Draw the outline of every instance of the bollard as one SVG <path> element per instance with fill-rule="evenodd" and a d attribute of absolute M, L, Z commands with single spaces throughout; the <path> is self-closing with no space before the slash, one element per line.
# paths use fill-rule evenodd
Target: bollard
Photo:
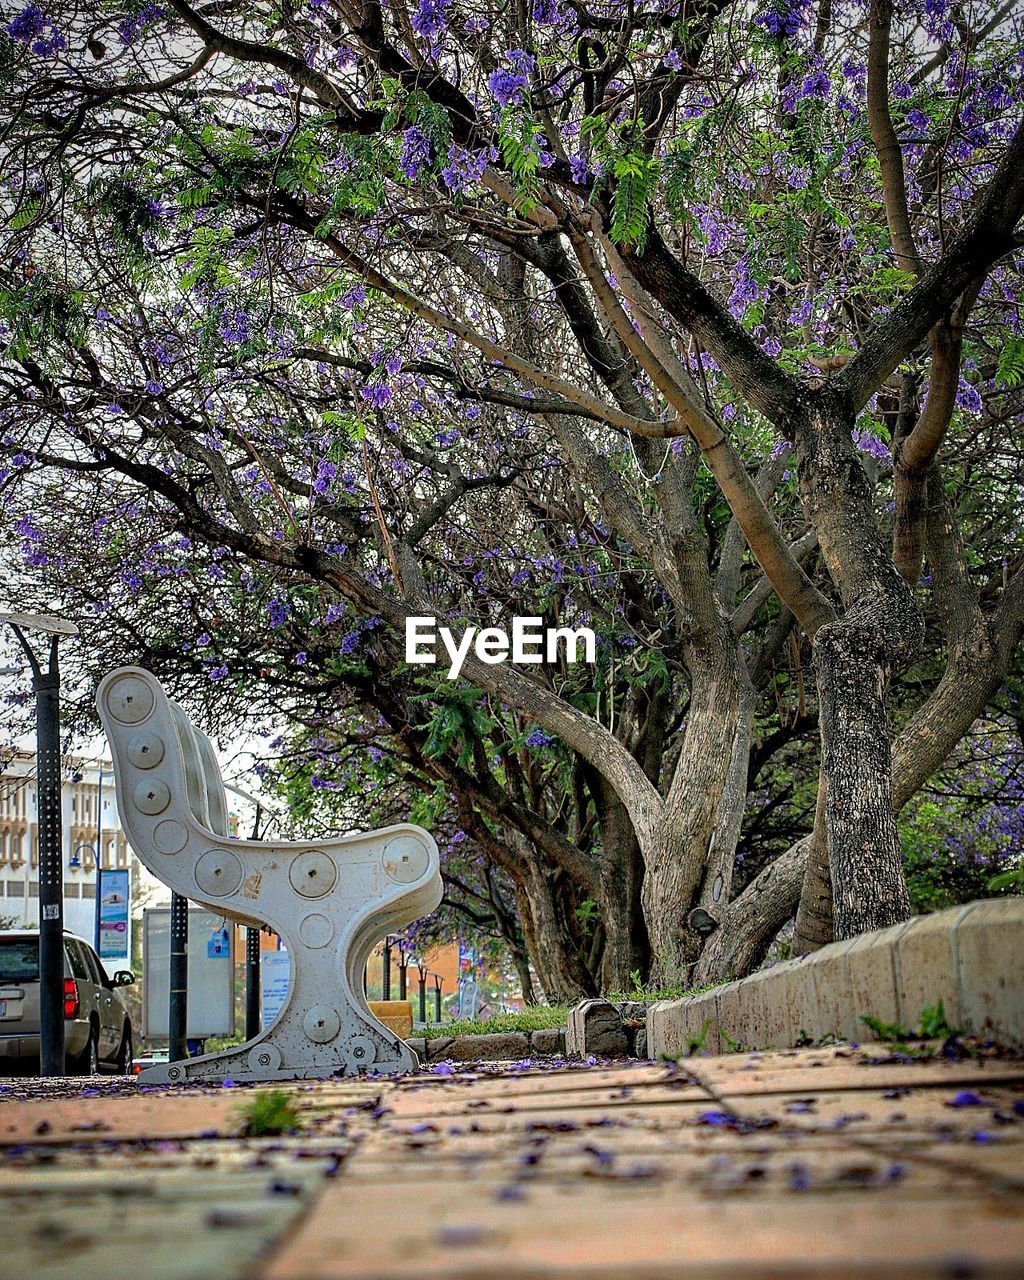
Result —
<path fill-rule="evenodd" d="M 172 892 L 170 919 L 170 970 L 169 979 L 168 1034 L 169 1040 L 168 1058 L 171 1063 L 189 1057 L 186 1038 L 187 1016 L 188 915 L 188 900 L 183 896 Z"/>
<path fill-rule="evenodd" d="M 421 1023 L 426 1023 L 427 1019 L 426 1014 L 426 981 L 428 970 L 426 966 L 422 965 L 418 965 L 419 979 L 419 1015 Z"/>

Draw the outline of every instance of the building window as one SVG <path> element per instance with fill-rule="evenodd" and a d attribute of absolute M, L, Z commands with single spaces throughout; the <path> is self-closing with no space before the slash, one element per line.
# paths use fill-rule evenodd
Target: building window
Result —
<path fill-rule="evenodd" d="M 7 883 L 7 896 L 14 898 L 24 898 L 25 894 L 25 882 L 18 880 L 12 880 Z"/>
<path fill-rule="evenodd" d="M 69 883 L 64 885 L 64 894 L 65 898 L 76 899 L 80 897 L 80 886 L 76 883 Z"/>
<path fill-rule="evenodd" d="M 39 894 L 39 886 L 38 881 L 34 880 L 29 882 L 29 898 L 38 898 Z"/>
<path fill-rule="evenodd" d="M 81 887 L 81 895 L 83 899 L 95 899 L 96 888 L 95 883 L 83 883 Z"/>

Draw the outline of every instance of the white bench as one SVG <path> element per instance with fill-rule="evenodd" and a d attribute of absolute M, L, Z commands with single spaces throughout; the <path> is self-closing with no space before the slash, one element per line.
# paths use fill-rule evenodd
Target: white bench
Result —
<path fill-rule="evenodd" d="M 139 1078 L 146 1083 L 226 1079 L 253 1081 L 411 1070 L 419 1064 L 414 1052 L 370 1013 L 363 989 L 363 971 L 370 952 L 383 936 L 436 909 L 443 895 L 437 846 L 428 831 L 408 823 L 328 841 L 259 841 L 228 838 L 227 800 L 212 744 L 166 696 L 158 680 L 145 669 L 125 667 L 106 675 L 97 692 L 99 713 L 112 750 L 119 813 L 130 844 L 146 867 L 173 891 L 242 925 L 268 925 L 282 937 L 290 959 L 290 989 L 274 1024 L 239 1048 L 146 1069 Z"/>

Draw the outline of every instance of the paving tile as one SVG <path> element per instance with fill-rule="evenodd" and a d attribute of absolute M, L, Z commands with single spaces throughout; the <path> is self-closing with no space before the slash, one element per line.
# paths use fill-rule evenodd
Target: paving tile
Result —
<path fill-rule="evenodd" d="M 277 1139 L 226 1138 L 246 1091 L 115 1091 L 63 1099 L 56 1088 L 0 1105 L 11 1136 L 0 1148 L 0 1214 L 4 1215 L 3 1273 L 27 1280 L 206 1280 L 410 1280 L 629 1280 L 786 1278 L 1024 1276 L 1024 1062 L 1003 1056 L 912 1062 L 874 1045 L 694 1057 L 684 1062 L 506 1073 L 490 1068 L 398 1080 L 326 1081 L 292 1087 L 303 1129 Z M 29 1133 L 43 1108 L 57 1120 L 46 1134 Z M 80 1116 L 112 1125 L 89 1135 L 78 1127 Z"/>
<path fill-rule="evenodd" d="M 319 1170 L 297 1170 L 286 1181 L 269 1171 L 199 1176 L 191 1170 L 162 1175 L 113 1175 L 105 1169 L 67 1175 L 22 1173 L 18 1186 L 4 1185 L 0 1192 L 0 1219 L 3 1223 L 3 1274 L 22 1280 L 121 1280 L 143 1276 L 147 1280 L 229 1280 L 245 1276 L 301 1211 L 320 1178 Z"/>
<path fill-rule="evenodd" d="M 704 1194 L 652 1179 L 589 1179 L 564 1188 L 543 1187 L 542 1193 L 503 1201 L 501 1187 L 478 1181 L 427 1181 L 396 1217 L 380 1187 L 337 1182 L 325 1193 L 285 1250 L 263 1271 L 268 1280 L 333 1280 L 343 1277 L 378 1280 L 418 1277 L 640 1276 L 863 1275 L 972 1274 L 972 1261 L 985 1259 L 985 1274 L 1017 1275 L 1024 1245 L 1024 1221 L 1017 1206 L 962 1195 L 950 1201 L 939 1216 L 928 1197 L 827 1191 L 818 1195 L 810 1181 L 805 1189 L 753 1199 Z"/>
<path fill-rule="evenodd" d="M 190 1137 L 212 1131 L 225 1134 L 236 1133 L 241 1125 L 238 1115 L 244 1094 L 231 1090 L 210 1094 L 190 1095 L 187 1106 L 178 1098 L 168 1095 L 101 1098 L 36 1099 L 16 1104 L 0 1104 L 0 1146 L 25 1142 L 102 1141 L 129 1137 L 169 1138 Z"/>

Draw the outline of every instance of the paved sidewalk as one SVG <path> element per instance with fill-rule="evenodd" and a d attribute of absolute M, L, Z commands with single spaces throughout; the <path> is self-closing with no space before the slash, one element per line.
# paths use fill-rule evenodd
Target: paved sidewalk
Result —
<path fill-rule="evenodd" d="M 191 1276 L 235 1280 L 533 1280 L 553 1276 L 646 1280 L 663 1277 L 1024 1276 L 1024 1061 L 989 1057 L 912 1061 L 878 1046 L 692 1059 L 683 1063 L 460 1067 L 389 1082 L 333 1082 L 290 1087 L 300 1111 L 300 1130 L 284 1138 L 240 1137 L 240 1110 L 254 1090 L 140 1091 L 132 1084 L 96 1083 L 91 1097 L 65 1098 L 51 1086 L 31 1086 L 0 1106 L 0 1211 L 4 1225 L 2 1271 L 23 1280 L 176 1280 Z"/>

